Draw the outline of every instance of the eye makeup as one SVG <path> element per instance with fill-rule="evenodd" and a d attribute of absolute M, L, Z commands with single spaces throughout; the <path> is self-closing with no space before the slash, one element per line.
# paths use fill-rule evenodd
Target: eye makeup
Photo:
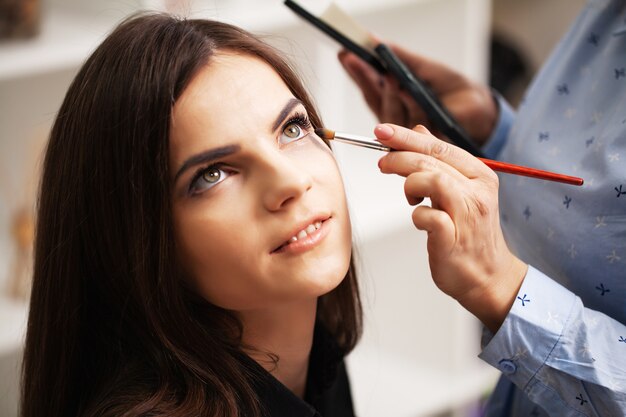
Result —
<path fill-rule="evenodd" d="M 311 123 L 309 118 L 307 114 L 303 112 L 296 111 L 293 116 L 288 119 L 283 126 L 283 130 L 291 124 L 298 124 L 302 128 L 306 130 L 311 129 Z"/>
<path fill-rule="evenodd" d="M 187 159 L 175 174 L 173 182 L 175 183 L 185 171 L 196 165 L 205 164 L 205 166 L 208 162 L 217 160 L 236 153 L 240 151 L 240 145 L 227 145 L 199 153 Z"/>
<path fill-rule="evenodd" d="M 235 171 L 227 169 L 222 163 L 215 163 L 197 170 L 194 174 L 190 182 L 187 192 L 188 195 L 195 196 L 204 193 L 223 181 Z M 203 180 L 208 186 L 202 189 L 199 184 Z"/>
<path fill-rule="evenodd" d="M 311 133 L 311 128 L 312 126 L 309 117 L 303 112 L 297 111 L 294 115 L 285 122 L 282 126 L 279 139 L 278 140 L 280 146 L 284 146 L 294 142 L 306 136 Z M 281 139 L 283 135 L 288 137 L 288 141 L 282 143 Z M 291 125 L 297 127 L 297 131 L 291 128 L 289 133 L 286 132 Z M 294 132 L 297 136 L 291 136 Z"/>
<path fill-rule="evenodd" d="M 223 162 L 215 161 L 216 158 L 210 158 L 213 159 L 209 165 L 203 166 L 196 170 L 191 179 L 187 188 L 187 195 L 193 197 L 205 193 L 223 181 L 231 175 L 235 173 L 235 170 L 229 168 Z M 312 131 L 312 125 L 308 116 L 304 111 L 297 110 L 279 127 L 280 131 L 280 136 L 277 143 L 282 147 L 308 136 Z M 222 158 L 232 155 L 232 151 L 218 155 L 211 151 L 199 155 L 210 154 Z M 286 133 L 290 126 L 294 126 L 298 129 L 290 130 L 297 136 L 293 137 Z M 205 181 L 209 186 L 203 188 L 199 185 L 201 181 Z M 281 137 L 286 135 L 289 139 L 285 142 L 282 142 Z M 236 145 L 238 151 L 240 146 Z"/>

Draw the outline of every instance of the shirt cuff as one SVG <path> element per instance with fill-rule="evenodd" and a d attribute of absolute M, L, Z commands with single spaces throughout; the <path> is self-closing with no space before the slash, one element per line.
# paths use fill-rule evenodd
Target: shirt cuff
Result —
<path fill-rule="evenodd" d="M 528 271 L 517 296 L 504 322 L 495 335 L 484 328 L 481 343 L 483 349 L 479 357 L 498 369 L 520 388 L 526 391 L 533 387 L 530 383 L 538 371 L 542 367 L 557 344 L 567 325 L 576 302 L 577 296 L 530 265 Z"/>
<path fill-rule="evenodd" d="M 491 135 L 483 145 L 482 150 L 486 157 L 494 159 L 499 154 L 507 140 L 508 134 L 515 119 L 515 112 L 509 104 L 499 93 L 492 89 L 492 95 L 498 106 L 498 117 L 495 128 Z"/>

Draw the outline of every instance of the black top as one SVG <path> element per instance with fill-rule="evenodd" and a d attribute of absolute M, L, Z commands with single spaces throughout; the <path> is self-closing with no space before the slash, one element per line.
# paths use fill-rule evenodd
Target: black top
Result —
<path fill-rule="evenodd" d="M 273 376 L 254 361 L 250 359 L 248 366 L 256 367 L 256 374 L 260 376 L 254 384 L 261 403 L 264 407 L 268 417 L 354 417 L 349 381 L 343 360 L 343 354 L 330 334 L 323 327 L 316 325 L 309 363 L 304 400 L 299 398 Z"/>

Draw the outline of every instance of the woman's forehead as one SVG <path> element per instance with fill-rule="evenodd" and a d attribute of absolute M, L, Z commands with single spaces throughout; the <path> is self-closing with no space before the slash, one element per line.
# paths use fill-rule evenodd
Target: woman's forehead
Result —
<path fill-rule="evenodd" d="M 220 52 L 212 57 L 208 64 L 199 70 L 174 106 L 170 135 L 170 148 L 176 160 L 176 155 L 197 151 L 203 146 L 212 145 L 216 146 L 231 142 L 255 131 L 269 132 L 274 121 L 289 101 L 293 100 L 293 95 L 283 80 L 273 67 L 259 58 L 248 55 L 225 52 Z"/>
<path fill-rule="evenodd" d="M 217 53 L 211 58 L 210 62 L 199 70 L 174 106 L 174 117 L 178 118 L 181 114 L 192 116 L 196 113 L 204 116 L 208 113 L 227 113 L 235 111 L 255 111 L 261 106 L 265 108 L 271 108 L 273 104 L 277 106 L 282 104 L 274 101 L 283 102 L 293 96 L 291 92 L 276 70 L 266 62 L 257 57 L 225 51 Z"/>

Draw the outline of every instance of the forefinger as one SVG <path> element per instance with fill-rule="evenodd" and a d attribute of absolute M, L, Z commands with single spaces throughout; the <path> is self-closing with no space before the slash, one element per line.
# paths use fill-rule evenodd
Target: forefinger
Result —
<path fill-rule="evenodd" d="M 437 138 L 431 134 L 426 128 L 420 125 L 416 126 L 413 130 L 407 129 L 397 125 L 389 124 L 380 124 L 373 130 L 378 140 L 385 145 L 397 151 L 408 151 L 415 152 L 430 156 L 451 166 L 470 179 L 480 177 L 487 175 L 493 175 L 493 172 L 481 161 L 469 153 L 462 149 Z"/>

